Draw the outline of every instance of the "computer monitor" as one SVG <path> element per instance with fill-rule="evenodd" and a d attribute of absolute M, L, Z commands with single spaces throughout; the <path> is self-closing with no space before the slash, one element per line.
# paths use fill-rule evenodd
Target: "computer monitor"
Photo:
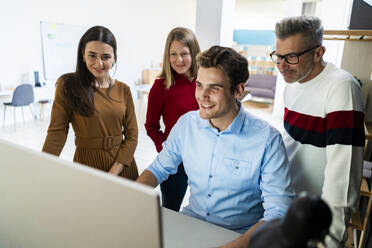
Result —
<path fill-rule="evenodd" d="M 0 247 L 4 248 L 15 247 L 21 248 L 60 247 L 151 247 L 162 248 L 161 218 L 160 213 L 159 196 L 153 189 L 85 166 L 59 159 L 57 157 L 28 149 L 15 144 L 0 140 Z"/>

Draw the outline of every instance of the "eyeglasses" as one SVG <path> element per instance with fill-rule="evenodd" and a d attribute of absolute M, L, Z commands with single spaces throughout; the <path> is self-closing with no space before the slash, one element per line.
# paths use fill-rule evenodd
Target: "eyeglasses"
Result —
<path fill-rule="evenodd" d="M 320 47 L 320 45 L 317 45 L 304 51 L 299 53 L 291 53 L 283 55 L 278 54 L 274 53 L 277 51 L 273 51 L 270 55 L 270 56 L 272 60 L 275 64 L 278 64 L 278 61 L 279 57 L 282 61 L 283 59 L 289 64 L 298 64 L 299 62 L 299 57 L 304 54 L 316 48 Z"/>

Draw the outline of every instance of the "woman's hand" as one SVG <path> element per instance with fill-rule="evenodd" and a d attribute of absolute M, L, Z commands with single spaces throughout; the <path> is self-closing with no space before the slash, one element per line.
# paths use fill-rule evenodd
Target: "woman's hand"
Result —
<path fill-rule="evenodd" d="M 119 175 L 123 170 L 126 165 L 123 164 L 119 162 L 115 162 L 111 168 L 110 169 L 108 173 L 115 175 Z"/>

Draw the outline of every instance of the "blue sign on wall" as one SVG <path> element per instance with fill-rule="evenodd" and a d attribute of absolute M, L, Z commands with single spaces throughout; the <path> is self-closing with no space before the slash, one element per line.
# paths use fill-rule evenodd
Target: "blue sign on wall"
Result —
<path fill-rule="evenodd" d="M 233 39 L 237 44 L 242 45 L 254 45 L 275 46 L 275 35 L 273 30 L 243 30 L 237 29 L 239 30 L 234 30 L 234 34 Z"/>

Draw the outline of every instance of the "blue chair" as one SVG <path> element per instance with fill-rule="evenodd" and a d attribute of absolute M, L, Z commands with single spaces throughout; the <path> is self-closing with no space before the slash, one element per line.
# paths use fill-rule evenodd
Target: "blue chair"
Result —
<path fill-rule="evenodd" d="M 6 109 L 7 106 L 11 106 L 14 107 L 14 128 L 16 124 L 16 107 L 22 107 L 22 112 L 23 120 L 24 122 L 24 117 L 23 106 L 29 106 L 32 114 L 34 116 L 31 106 L 32 103 L 34 103 L 34 93 L 33 86 L 30 84 L 22 84 L 18 86 L 17 86 L 13 94 L 12 98 L 12 102 L 8 102 L 4 103 L 4 112 L 3 127 L 5 127 L 5 123 Z"/>

